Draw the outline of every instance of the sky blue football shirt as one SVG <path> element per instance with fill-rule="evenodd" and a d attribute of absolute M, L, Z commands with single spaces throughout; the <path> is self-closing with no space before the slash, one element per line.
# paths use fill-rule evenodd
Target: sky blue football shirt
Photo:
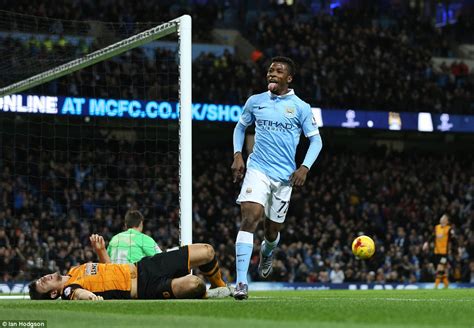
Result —
<path fill-rule="evenodd" d="M 315 117 L 313 117 L 312 111 L 310 105 L 303 101 L 291 89 L 287 94 L 279 96 L 274 94 L 269 91 L 251 96 L 247 101 L 240 119 L 240 123 L 247 127 L 255 122 L 255 143 L 252 154 L 250 154 L 248 162 L 248 168 L 254 168 L 264 173 L 273 179 L 284 182 L 288 182 L 290 176 L 294 171 L 296 166 L 295 161 L 295 155 L 297 146 L 302 132 L 309 138 L 319 133 Z"/>

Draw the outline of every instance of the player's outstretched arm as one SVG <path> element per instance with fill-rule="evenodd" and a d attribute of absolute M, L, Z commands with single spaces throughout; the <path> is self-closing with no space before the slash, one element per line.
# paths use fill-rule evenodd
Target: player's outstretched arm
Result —
<path fill-rule="evenodd" d="M 105 243 L 103 237 L 97 234 L 91 234 L 90 239 L 91 245 L 94 250 L 98 256 L 100 264 L 101 263 L 111 263 L 111 260 L 106 250 Z"/>
<path fill-rule="evenodd" d="M 73 297 L 74 300 L 83 300 L 98 301 L 102 301 L 104 297 L 100 296 L 99 296 L 85 289 L 84 289 L 79 288 L 75 290 Z"/>

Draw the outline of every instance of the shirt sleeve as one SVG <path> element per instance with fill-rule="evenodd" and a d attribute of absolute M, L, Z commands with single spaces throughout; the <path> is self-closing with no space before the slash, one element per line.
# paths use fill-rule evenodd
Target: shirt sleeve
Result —
<path fill-rule="evenodd" d="M 303 165 L 310 169 L 313 164 L 317 158 L 322 148 L 322 140 L 320 135 L 318 134 L 319 135 L 314 135 L 310 137 L 309 136 L 310 144 L 310 145 L 308 149 L 304 160 L 302 164 Z"/>
<path fill-rule="evenodd" d="M 111 259 L 112 257 L 112 247 L 111 245 L 113 244 L 115 236 L 110 240 L 110 241 L 107 248 L 107 254 L 108 254 Z M 113 262 L 113 259 L 112 260 Z"/>
<path fill-rule="evenodd" d="M 315 135 L 319 134 L 319 129 L 317 124 L 316 117 L 314 116 L 311 108 L 310 105 L 305 103 L 302 113 L 302 124 L 301 122 L 303 132 L 307 138 L 309 138 Z"/>
<path fill-rule="evenodd" d="M 244 106 L 242 114 L 239 120 L 239 124 L 240 123 L 246 127 L 250 125 L 255 122 L 255 117 L 253 113 L 254 98 L 252 95 L 247 101 Z"/>
<path fill-rule="evenodd" d="M 239 121 L 236 126 L 234 130 L 233 137 L 233 142 L 234 154 L 237 152 L 241 152 L 242 150 L 245 138 L 245 134 L 246 126 L 245 126 Z"/>
<path fill-rule="evenodd" d="M 144 243 L 143 252 L 144 252 L 146 256 L 152 256 L 158 253 L 161 253 L 161 250 L 157 244 L 151 237 L 147 236 L 145 237 L 143 241 Z"/>
<path fill-rule="evenodd" d="M 73 284 L 64 288 L 62 294 L 61 293 L 61 298 L 64 300 L 72 300 L 74 299 L 74 295 L 77 289 L 81 289 L 83 288 L 79 285 L 77 284 Z"/>

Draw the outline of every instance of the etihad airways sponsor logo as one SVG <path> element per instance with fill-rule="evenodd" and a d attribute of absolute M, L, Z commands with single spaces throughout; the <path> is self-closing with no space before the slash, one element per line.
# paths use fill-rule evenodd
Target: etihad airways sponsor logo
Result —
<path fill-rule="evenodd" d="M 294 125 L 291 123 L 286 123 L 275 121 L 259 119 L 260 120 L 256 120 L 256 125 L 270 131 L 289 131 L 293 129 Z"/>

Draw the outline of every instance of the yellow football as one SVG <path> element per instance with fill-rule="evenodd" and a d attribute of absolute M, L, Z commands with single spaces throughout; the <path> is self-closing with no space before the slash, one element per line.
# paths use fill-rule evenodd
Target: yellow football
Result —
<path fill-rule="evenodd" d="M 352 251 L 354 255 L 360 259 L 365 260 L 370 258 L 374 255 L 375 251 L 375 243 L 370 237 L 363 235 L 354 239 L 353 243 L 352 244 Z"/>

